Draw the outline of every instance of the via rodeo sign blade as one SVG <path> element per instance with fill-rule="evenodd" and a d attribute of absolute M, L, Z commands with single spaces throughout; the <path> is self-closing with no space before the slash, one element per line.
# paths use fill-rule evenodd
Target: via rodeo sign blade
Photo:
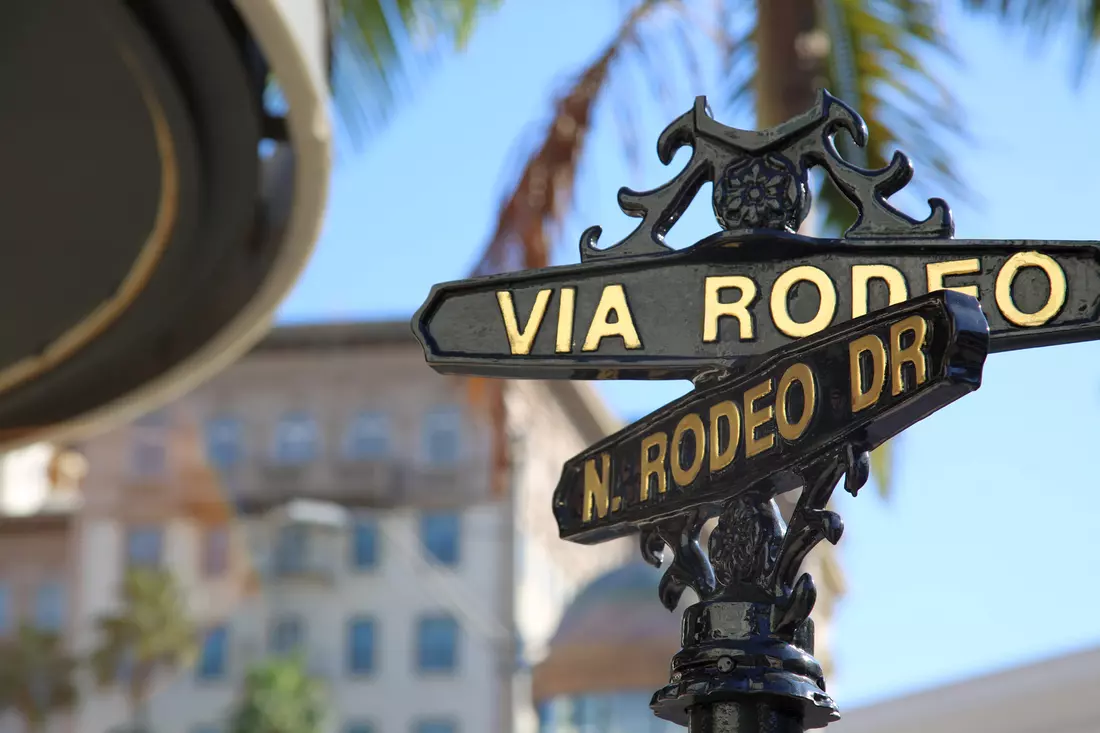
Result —
<path fill-rule="evenodd" d="M 871 451 L 896 434 L 979 387 L 989 341 L 988 324 L 977 301 L 969 296 L 942 290 L 833 327 L 777 352 L 746 374 L 701 387 L 587 449 L 566 463 L 552 503 L 562 538 L 587 544 L 611 539 L 703 505 L 718 505 L 767 481 L 772 495 L 803 485 L 802 469 L 850 445 L 857 452 Z"/>
<path fill-rule="evenodd" d="M 661 133 L 657 154 L 666 165 L 681 146 L 690 145 L 694 154 L 682 172 L 666 185 L 645 193 L 621 189 L 618 202 L 625 213 L 644 220 L 625 240 L 609 248 L 596 249 L 600 227 L 592 227 L 581 236 L 581 263 L 436 285 L 413 321 L 431 367 L 444 373 L 521 378 L 638 379 L 691 379 L 706 371 L 720 371 L 862 315 L 931 291 L 954 290 L 979 298 L 989 323 L 991 352 L 1100 339 L 1100 242 L 954 240 L 952 217 L 944 201 L 932 198 L 929 218 L 919 222 L 894 209 L 885 199 L 908 183 L 913 168 L 900 152 L 885 169 L 870 171 L 854 167 L 839 156 L 832 136 L 846 129 L 861 147 L 867 130 L 857 113 L 824 91 L 813 110 L 765 133 L 733 129 L 710 118 L 704 97 Z M 795 234 L 810 208 L 808 169 L 819 164 L 859 212 L 857 220 L 842 239 L 818 239 Z M 722 231 L 690 247 L 672 251 L 662 239 L 706 181 L 713 183 L 713 208 Z"/>

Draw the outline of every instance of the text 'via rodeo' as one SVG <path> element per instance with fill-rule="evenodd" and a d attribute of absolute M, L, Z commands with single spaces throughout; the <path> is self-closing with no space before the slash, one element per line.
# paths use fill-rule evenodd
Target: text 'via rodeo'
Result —
<path fill-rule="evenodd" d="M 575 338 L 579 284 L 538 290 L 528 312 L 519 312 L 511 290 L 498 290 L 495 294 L 511 356 L 530 355 L 537 336 L 541 332 L 552 303 L 556 301 L 556 315 L 550 328 L 554 329 L 554 352 L 563 354 L 598 351 L 606 338 L 619 338 L 625 350 L 644 350 L 642 331 L 628 292 L 629 283 L 600 284 L 595 309 L 581 323 L 582 330 Z M 1020 328 L 1042 326 L 1057 316 L 1066 302 L 1068 286 L 1064 269 L 1055 258 L 1036 251 L 1023 251 L 1004 257 L 992 278 L 992 293 L 983 293 L 977 284 L 963 281 L 983 270 L 982 261 L 976 257 L 922 263 L 924 293 L 948 289 L 981 298 L 988 306 L 994 305 L 998 314 L 1008 323 Z M 787 337 L 798 338 L 816 334 L 833 322 L 838 310 L 839 290 L 836 280 L 822 268 L 804 264 L 780 271 L 767 298 L 766 312 L 775 328 Z M 762 301 L 758 277 L 736 274 L 702 277 L 701 339 L 703 343 L 719 342 L 722 319 L 736 319 L 739 341 L 753 341 L 757 336 L 757 309 Z M 871 295 L 873 283 L 884 285 L 890 305 L 910 298 L 912 277 L 893 265 L 879 264 L 855 264 L 846 268 L 850 287 L 850 318 L 857 318 L 872 310 Z M 1023 271 L 1031 269 L 1044 279 L 1045 301 L 1025 310 L 1013 295 L 1013 284 Z M 789 311 L 793 290 L 803 282 L 812 285 L 818 292 L 816 311 L 806 320 L 796 320 Z M 668 307 L 675 308 L 676 294 L 669 292 Z"/>

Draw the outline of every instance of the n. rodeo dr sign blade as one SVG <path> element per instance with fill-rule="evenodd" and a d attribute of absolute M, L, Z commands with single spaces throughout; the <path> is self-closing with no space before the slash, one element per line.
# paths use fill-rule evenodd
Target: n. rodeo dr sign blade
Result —
<path fill-rule="evenodd" d="M 921 419 L 979 387 L 989 341 L 987 323 L 975 298 L 946 291 L 926 295 L 831 328 L 776 353 L 750 372 L 694 391 L 597 443 L 566 463 L 552 503 L 562 538 L 587 543 L 610 539 L 704 503 L 722 503 L 768 479 L 774 492 L 801 486 L 800 469 L 848 443 L 868 452 Z"/>
<path fill-rule="evenodd" d="M 693 158 L 674 180 L 651 193 L 619 192 L 622 209 L 645 220 L 625 241 L 605 249 L 594 248 L 600 229 L 586 231 L 581 240 L 581 264 L 437 284 L 413 321 L 431 367 L 445 373 L 524 378 L 634 379 L 687 378 L 765 354 L 831 326 L 925 293 L 949 288 L 979 298 L 989 322 L 991 352 L 1100 338 L 1100 242 L 954 240 L 947 205 L 933 198 L 930 218 L 919 223 L 892 208 L 884 199 L 908 182 L 912 169 L 901 154 L 883 171 L 857 170 L 837 156 L 831 136 L 838 127 L 848 129 L 858 141 L 865 134 L 855 113 L 823 92 L 817 109 L 767 135 L 724 127 L 708 116 L 702 99 L 663 133 L 657 151 L 666 164 L 681 145 L 692 144 Z M 808 166 L 821 165 L 861 213 L 843 239 L 817 239 L 794 234 L 809 208 Z M 688 248 L 672 251 L 662 238 L 706 180 L 714 184 L 714 211 L 723 231 Z"/>

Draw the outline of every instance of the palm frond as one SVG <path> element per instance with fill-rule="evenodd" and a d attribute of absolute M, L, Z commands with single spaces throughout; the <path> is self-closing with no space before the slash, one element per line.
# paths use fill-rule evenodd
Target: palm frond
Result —
<path fill-rule="evenodd" d="M 376 131 L 389 120 L 399 101 L 411 90 L 415 76 L 433 67 L 441 52 L 448 49 L 462 50 L 479 19 L 486 13 L 499 7 L 502 0 L 329 0 L 333 6 L 332 33 L 333 40 L 332 81 L 335 104 L 341 119 L 354 141 L 361 141 L 366 135 Z"/>
<path fill-rule="evenodd" d="M 972 195 L 963 185 L 952 162 L 949 143 L 969 140 L 954 94 L 930 68 L 932 58 L 959 62 L 939 21 L 937 3 L 932 0 L 832 0 L 837 13 L 837 29 L 844 36 L 832 42 L 850 51 L 854 103 L 868 125 L 868 143 L 859 162 L 872 169 L 885 167 L 898 147 L 909 155 L 919 173 L 911 186 L 915 190 L 967 201 Z M 825 230 L 838 235 L 855 218 L 853 208 L 829 181 L 819 192 Z M 829 70 L 831 88 L 843 87 L 835 64 Z M 915 211 L 918 218 L 927 212 Z"/>
<path fill-rule="evenodd" d="M 191 663 L 197 652 L 196 630 L 187 613 L 183 596 L 173 576 L 165 570 L 130 569 L 124 577 L 120 594 L 121 606 L 117 611 L 97 618 L 97 643 L 88 661 L 100 685 L 127 684 L 134 697 L 140 697 L 149 686 L 153 675 L 160 669 L 178 669 Z"/>
<path fill-rule="evenodd" d="M 516 269 L 543 267 L 549 264 L 552 243 L 562 220 L 571 208 L 577 170 L 591 126 L 594 109 L 608 88 L 616 64 L 631 50 L 639 51 L 638 58 L 648 58 L 640 31 L 641 24 L 659 9 L 679 5 L 673 0 L 642 0 L 628 13 L 612 39 L 599 55 L 577 76 L 574 82 L 553 104 L 553 113 L 540 141 L 522 169 L 517 183 L 498 211 L 496 227 L 475 267 L 475 275 Z M 661 76 L 663 63 L 650 66 L 648 75 L 660 92 L 660 82 L 652 78 Z"/>
<path fill-rule="evenodd" d="M 1067 32 L 1074 37 L 1076 49 L 1074 57 L 1073 81 L 1078 86 L 1082 83 L 1100 43 L 1100 0 L 1082 0 L 1078 2 L 1064 2 L 1060 0 L 964 0 L 963 5 L 972 12 L 994 15 L 1008 26 L 1015 26 L 1025 31 L 1038 43 L 1051 43 L 1053 36 Z"/>
<path fill-rule="evenodd" d="M 930 61 L 959 62 L 940 24 L 936 1 L 926 0 L 806 0 L 815 8 L 817 28 L 828 34 L 828 58 L 823 71 L 827 87 L 857 109 L 869 127 L 868 148 L 856 152 L 845 135 L 838 139 L 838 148 L 852 163 L 874 169 L 887 165 L 897 147 L 906 150 L 920 174 L 914 181 L 915 188 L 960 199 L 968 196 L 951 162 L 948 141 L 966 141 L 966 130 L 951 90 L 935 76 Z M 727 46 L 726 75 L 731 84 L 730 99 L 735 110 L 750 107 L 759 110 L 758 86 L 758 14 L 740 4 L 732 2 L 726 22 L 731 41 Z M 840 234 L 854 218 L 854 208 L 828 179 L 820 189 L 815 207 L 819 212 L 820 233 Z M 885 498 L 891 490 L 894 467 L 893 445 L 887 442 L 871 455 L 872 472 L 878 489 Z"/>
<path fill-rule="evenodd" d="M 0 708 L 14 710 L 24 721 L 26 728 L 31 731 L 41 730 L 52 715 L 73 708 L 78 698 L 76 675 L 79 665 L 77 658 L 69 652 L 60 634 L 23 624 L 13 637 L 0 645 Z"/>
<path fill-rule="evenodd" d="M 909 155 L 919 173 L 911 184 L 915 190 L 950 196 L 956 200 L 971 198 L 954 168 L 947 141 L 963 142 L 968 136 L 953 93 L 930 68 L 929 60 L 936 58 L 956 64 L 959 60 L 939 22 L 937 4 L 932 0 L 827 0 L 833 17 L 821 19 L 829 22 L 833 58 L 828 71 L 830 87 L 835 91 L 850 86 L 849 100 L 868 124 L 868 145 L 853 162 L 874 169 L 886 166 L 899 147 Z M 822 227 L 825 233 L 840 234 L 854 219 L 854 208 L 832 183 L 826 179 L 819 193 L 818 205 L 822 211 Z M 892 493 L 896 457 L 893 442 L 885 443 L 871 454 L 871 469 L 877 490 L 884 499 Z M 847 138 L 839 140 L 841 153 L 849 153 L 854 147 Z M 835 58 L 838 51 L 848 54 L 846 59 Z M 914 211 L 918 218 L 926 212 Z M 846 72 L 850 79 L 838 77 Z"/>
<path fill-rule="evenodd" d="M 895 473 L 895 455 L 893 449 L 893 441 L 887 441 L 870 454 L 870 466 L 872 477 L 879 495 L 882 499 L 889 499 L 893 490 L 893 480 Z"/>
<path fill-rule="evenodd" d="M 229 733 L 251 733 L 264 730 L 269 733 L 316 733 L 321 729 L 325 714 L 324 697 L 320 684 L 308 674 L 301 659 L 296 656 L 285 658 L 272 658 L 248 670 L 240 696 L 231 713 L 228 727 Z"/>

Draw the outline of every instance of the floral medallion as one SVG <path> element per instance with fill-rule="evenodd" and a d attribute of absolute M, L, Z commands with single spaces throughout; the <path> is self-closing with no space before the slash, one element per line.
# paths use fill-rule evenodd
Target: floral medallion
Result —
<path fill-rule="evenodd" d="M 760 158 L 746 157 L 737 159 L 722 171 L 715 184 L 713 201 L 715 214 L 720 224 L 727 230 L 766 228 L 796 231 L 802 217 L 803 203 L 809 196 L 808 189 L 789 163 L 774 156 L 768 155 Z"/>

